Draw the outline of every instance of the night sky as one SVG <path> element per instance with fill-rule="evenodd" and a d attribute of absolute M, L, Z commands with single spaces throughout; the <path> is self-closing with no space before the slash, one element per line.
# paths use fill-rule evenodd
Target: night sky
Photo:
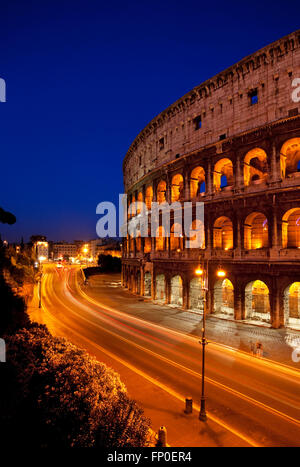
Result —
<path fill-rule="evenodd" d="M 203 1 L 151 1 L 147 2 L 52 0 L 26 1 L 0 0 L 0 36 L 1 50 L 0 75 L 7 83 L 7 103 L 0 103 L 1 169 L 0 206 L 16 214 L 17 222 L 13 227 L 0 224 L 2 238 L 18 242 L 23 234 L 25 241 L 33 234 L 44 234 L 51 240 L 96 239 L 96 205 L 103 200 L 116 202 L 119 194 L 123 192 L 122 163 L 125 153 L 138 132 L 157 114 L 195 86 L 265 45 L 299 28 L 300 1 L 207 2 Z"/>

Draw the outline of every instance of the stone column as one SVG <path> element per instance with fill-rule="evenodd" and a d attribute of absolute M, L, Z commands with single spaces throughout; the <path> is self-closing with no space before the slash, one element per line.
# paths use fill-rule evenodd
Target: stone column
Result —
<path fill-rule="evenodd" d="M 182 308 L 185 310 L 189 309 L 188 308 L 189 296 L 189 283 L 187 279 L 185 278 L 183 281 L 183 304 Z"/>
<path fill-rule="evenodd" d="M 235 190 L 240 190 L 244 185 L 244 181 L 243 172 L 241 166 L 241 160 L 240 155 L 238 155 L 236 156 L 235 165 Z"/>
<path fill-rule="evenodd" d="M 213 177 L 212 170 L 211 161 L 208 161 L 207 167 L 206 182 L 206 190 L 208 195 L 211 195 L 213 191 Z"/>
<path fill-rule="evenodd" d="M 270 181 L 273 182 L 277 182 L 281 180 L 280 156 L 280 151 L 277 149 L 275 141 L 272 143 L 271 156 L 271 165 L 270 163 L 271 172 Z"/>
<path fill-rule="evenodd" d="M 272 288 L 270 296 L 271 318 L 271 324 L 273 328 L 279 328 L 281 323 L 280 322 L 280 308 L 279 289 L 277 285 L 277 282 L 274 277 Z"/>
<path fill-rule="evenodd" d="M 142 265 L 140 268 L 140 282 L 141 280 L 140 287 L 140 295 L 143 296 L 144 296 L 145 293 L 144 288 L 144 268 Z"/>
<path fill-rule="evenodd" d="M 243 315 L 242 298 L 242 288 L 240 285 L 239 281 L 236 281 L 234 291 L 234 318 L 237 320 L 241 320 Z"/>
<path fill-rule="evenodd" d="M 189 171 L 186 167 L 184 174 L 184 199 L 186 200 L 190 200 L 190 184 Z"/>

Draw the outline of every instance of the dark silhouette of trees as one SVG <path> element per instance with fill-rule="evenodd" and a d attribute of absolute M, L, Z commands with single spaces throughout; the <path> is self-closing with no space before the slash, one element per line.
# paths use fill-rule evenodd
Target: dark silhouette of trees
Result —
<path fill-rule="evenodd" d="M 5 223 L 11 225 L 15 223 L 16 222 L 16 218 L 13 214 L 9 212 L 4 210 L 4 209 L 0 207 L 0 221 L 1 223 Z"/>

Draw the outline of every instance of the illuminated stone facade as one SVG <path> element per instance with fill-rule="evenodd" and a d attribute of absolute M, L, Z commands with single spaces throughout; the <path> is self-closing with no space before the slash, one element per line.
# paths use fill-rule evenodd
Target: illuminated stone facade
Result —
<path fill-rule="evenodd" d="M 123 162 L 124 183 L 129 202 L 144 201 L 150 211 L 152 201 L 165 202 L 203 201 L 205 205 L 205 242 L 200 249 L 185 249 L 186 238 L 173 235 L 178 227 L 171 223 L 171 238 L 165 237 L 161 226 L 160 238 L 128 238 L 123 241 L 122 284 L 133 292 L 166 303 L 201 312 L 203 308 L 202 291 L 194 269 L 200 264 L 208 264 L 208 291 L 207 312 L 238 320 L 264 321 L 274 327 L 287 326 L 300 327 L 300 103 L 292 98 L 294 78 L 300 78 L 300 30 L 262 49 L 192 90 L 152 120 L 133 142 Z M 219 279 L 215 273 L 222 267 L 227 277 Z"/>

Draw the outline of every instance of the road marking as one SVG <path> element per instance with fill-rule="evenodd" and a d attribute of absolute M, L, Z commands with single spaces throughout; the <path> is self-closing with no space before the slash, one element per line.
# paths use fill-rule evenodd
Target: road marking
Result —
<path fill-rule="evenodd" d="M 300 378 L 300 374 L 299 370 L 289 366 L 264 358 L 260 360 L 258 359 L 255 360 L 255 364 L 272 369 L 280 370 L 281 372 L 293 377 Z M 76 288 L 79 294 L 88 301 L 103 309 L 108 311 L 113 312 L 122 316 L 127 315 L 125 313 L 101 303 L 86 294 L 81 288 L 78 283 L 77 276 L 75 276 L 75 282 Z M 199 336 L 194 336 L 188 335 L 183 332 L 178 331 L 166 326 L 159 325 L 150 321 L 132 315 L 128 315 L 131 319 L 145 323 L 150 324 L 154 327 L 165 330 L 168 330 L 173 333 L 178 335 L 183 336 L 190 340 L 194 341 L 199 339 Z M 212 341 L 210 341 L 210 345 L 215 346 L 218 351 L 220 347 L 226 350 L 229 354 L 236 353 L 240 356 L 239 357 L 251 362 L 252 363 L 254 357 L 245 353 L 247 352 L 240 351 L 229 346 Z M 72 289 L 69 287 L 70 291 Z"/>
<path fill-rule="evenodd" d="M 134 372 L 166 392 L 182 402 L 185 402 L 185 397 L 145 373 L 126 361 L 104 348 L 89 339 L 85 336 L 72 329 L 71 332 L 87 342 L 91 345 L 99 350 L 111 358 L 117 361 Z M 208 418 L 226 430 L 230 432 L 248 444 L 253 447 L 261 447 L 260 445 L 250 438 L 234 429 L 207 411 Z M 47 310 L 47 312 L 53 317 L 51 318 L 60 323 L 60 327 L 62 323 Z M 199 411 L 200 409 L 199 405 L 194 404 L 195 409 Z M 61 303 L 64 303 L 59 300 L 56 295 L 56 299 Z M 70 308 L 63 304 L 66 308 L 70 309 Z M 42 308 L 46 311 L 43 305 Z M 67 326 L 63 324 L 64 328 Z"/>
<path fill-rule="evenodd" d="M 113 336 L 118 339 L 140 350 L 153 356 L 159 360 L 163 361 L 170 365 L 178 368 L 185 372 L 190 374 L 198 379 L 201 379 L 201 374 L 161 355 L 134 342 L 102 326 L 98 323 L 96 323 L 79 314 L 68 306 L 55 294 L 57 300 L 72 313 L 76 315 L 81 319 Z M 291 417 L 288 415 L 281 412 L 276 409 L 271 407 L 248 396 L 243 394 L 236 390 L 231 388 L 206 376 L 206 380 L 213 385 L 241 399 L 265 410 L 272 414 L 282 418 L 300 427 L 300 421 Z M 63 287 L 67 296 L 68 294 L 72 300 L 77 303 L 77 305 L 86 310 L 97 317 L 97 313 L 92 309 L 74 297 L 70 291 L 71 289 L 65 281 Z"/>

